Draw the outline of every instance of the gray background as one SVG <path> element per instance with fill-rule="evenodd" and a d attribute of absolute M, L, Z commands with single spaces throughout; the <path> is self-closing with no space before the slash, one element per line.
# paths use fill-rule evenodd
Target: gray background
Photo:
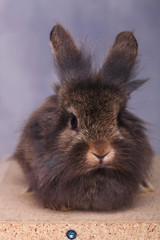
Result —
<path fill-rule="evenodd" d="M 26 0 L 0 0 L 0 158 L 5 155 L 13 152 L 18 139 L 19 131 L 30 113 L 40 105 L 46 97 L 52 93 L 50 85 L 53 81 L 58 81 L 52 66 L 52 56 L 49 44 L 49 33 L 53 25 L 58 22 L 62 24 L 71 31 L 77 43 L 84 39 L 89 39 L 89 44 L 101 63 L 105 56 L 107 49 L 112 43 L 115 37 L 120 31 L 129 30 L 135 30 L 135 34 L 139 44 L 139 53 L 141 60 L 141 68 L 140 77 L 150 77 L 151 79 L 145 86 L 136 93 L 133 94 L 130 103 L 130 109 L 144 119 L 148 124 L 150 139 L 156 154 L 160 154 L 160 78 L 160 8 L 160 0 L 72 0 Z"/>

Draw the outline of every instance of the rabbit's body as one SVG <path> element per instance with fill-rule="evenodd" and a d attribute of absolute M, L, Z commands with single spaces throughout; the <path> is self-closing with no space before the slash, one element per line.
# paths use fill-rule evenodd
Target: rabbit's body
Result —
<path fill-rule="evenodd" d="M 126 105 L 130 93 L 141 85 L 143 81 L 129 81 L 130 74 L 137 54 L 137 43 L 132 33 L 126 32 L 119 34 L 105 62 L 100 71 L 96 74 L 92 73 L 90 56 L 84 56 L 74 43 L 72 37 L 62 26 L 58 25 L 51 32 L 50 38 L 56 60 L 58 72 L 61 80 L 61 85 L 56 87 L 56 94 L 48 98 L 44 104 L 31 115 L 24 129 L 18 146 L 15 153 L 15 157 L 21 165 L 28 179 L 29 185 L 37 194 L 47 207 L 55 209 L 60 209 L 109 210 L 121 208 L 129 206 L 133 201 L 134 197 L 139 185 L 147 176 L 151 165 L 152 151 L 145 134 L 145 130 L 142 121 L 127 110 Z"/>

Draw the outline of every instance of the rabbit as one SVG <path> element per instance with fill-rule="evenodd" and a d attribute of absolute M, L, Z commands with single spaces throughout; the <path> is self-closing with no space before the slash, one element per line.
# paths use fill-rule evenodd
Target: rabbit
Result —
<path fill-rule="evenodd" d="M 137 60 L 138 48 L 138 43 L 134 36 L 133 32 L 125 31 L 118 34 L 112 46 L 109 50 L 103 65 L 98 70 L 93 69 L 91 54 L 86 52 L 83 47 L 78 47 L 75 43 L 69 31 L 65 29 L 62 25 L 58 24 L 53 27 L 50 36 L 50 42 L 54 56 L 55 69 L 59 78 L 59 83 L 55 84 L 53 95 L 49 96 L 43 104 L 35 111 L 31 115 L 25 125 L 18 144 L 14 153 L 14 157 L 18 162 L 22 168 L 26 176 L 29 186 L 44 205 L 46 207 L 57 210 L 77 210 L 110 211 L 117 209 L 125 209 L 130 207 L 134 204 L 140 184 L 144 182 L 148 178 L 152 164 L 153 151 L 147 138 L 146 129 L 144 122 L 128 110 L 127 104 L 132 92 L 137 89 L 147 81 L 145 80 L 133 80 L 133 76 Z"/>

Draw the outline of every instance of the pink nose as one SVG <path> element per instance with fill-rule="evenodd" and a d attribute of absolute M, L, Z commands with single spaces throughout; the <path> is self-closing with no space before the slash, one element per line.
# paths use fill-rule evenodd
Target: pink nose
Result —
<path fill-rule="evenodd" d="M 92 153 L 100 162 L 101 164 L 103 160 L 110 152 L 108 152 L 102 156 L 98 155 L 94 153 Z"/>

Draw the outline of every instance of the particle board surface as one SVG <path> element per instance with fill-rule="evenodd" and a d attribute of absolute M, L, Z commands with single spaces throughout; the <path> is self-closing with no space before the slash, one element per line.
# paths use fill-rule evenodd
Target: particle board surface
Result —
<path fill-rule="evenodd" d="M 58 240 L 67 239 L 66 234 L 67 230 L 74 229 L 77 233 L 77 239 L 147 239 L 160 239 L 160 161 L 160 157 L 155 157 L 154 162 L 151 181 L 154 187 L 155 191 L 147 194 L 142 193 L 137 195 L 136 203 L 132 208 L 125 210 L 109 212 L 96 212 L 74 211 L 64 212 L 51 210 L 44 208 L 41 202 L 39 202 L 36 196 L 30 195 L 27 196 L 23 194 L 27 188 L 24 176 L 20 168 L 16 162 L 11 160 L 4 160 L 0 162 L 0 236 L 0 240 L 13 239 L 39 239 L 43 240 L 54 239 Z"/>

